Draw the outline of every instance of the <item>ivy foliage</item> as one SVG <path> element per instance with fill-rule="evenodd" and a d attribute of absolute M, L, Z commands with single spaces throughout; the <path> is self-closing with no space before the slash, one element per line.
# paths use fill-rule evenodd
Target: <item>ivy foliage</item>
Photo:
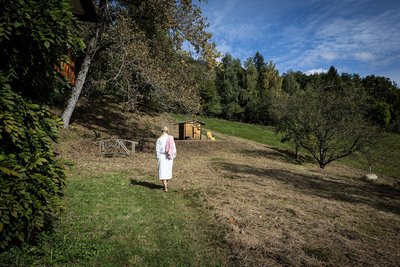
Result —
<path fill-rule="evenodd" d="M 24 241 L 32 241 L 37 233 L 49 226 L 53 218 L 59 214 L 62 208 L 61 198 L 63 194 L 62 188 L 65 176 L 62 162 L 56 159 L 52 147 L 52 142 L 57 139 L 57 127 L 60 122 L 53 118 L 49 111 L 42 106 L 26 101 L 16 93 L 12 91 L 10 85 L 1 81 L 0 96 L 0 205 L 0 249 L 4 249 L 10 245 Z"/>

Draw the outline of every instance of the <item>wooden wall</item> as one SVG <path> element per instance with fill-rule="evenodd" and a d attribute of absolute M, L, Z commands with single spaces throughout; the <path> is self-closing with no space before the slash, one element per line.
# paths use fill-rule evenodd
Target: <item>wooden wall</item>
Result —
<path fill-rule="evenodd" d="M 200 140 L 201 138 L 201 124 L 195 123 L 180 123 L 179 126 L 179 139 L 183 140 L 188 139 Z"/>

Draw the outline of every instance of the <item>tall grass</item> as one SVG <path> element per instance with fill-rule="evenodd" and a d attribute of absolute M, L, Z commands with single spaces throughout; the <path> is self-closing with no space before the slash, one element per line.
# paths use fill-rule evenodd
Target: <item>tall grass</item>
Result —
<path fill-rule="evenodd" d="M 387 133 L 383 137 L 372 149 L 369 161 L 365 155 L 357 154 L 340 160 L 342 163 L 368 171 L 371 165 L 372 170 L 371 171 L 375 173 L 400 178 L 400 134 Z M 205 129 L 250 140 L 270 146 L 277 149 L 289 150 L 293 148 L 289 143 L 281 143 L 282 135 L 275 132 L 273 127 L 236 122 L 212 118 L 202 117 L 196 118 L 206 123 L 204 127 Z M 178 120 L 190 119 L 186 116 L 177 114 L 173 114 L 174 118 Z M 306 154 L 303 150 L 302 154 Z"/>
<path fill-rule="evenodd" d="M 43 237 L 36 246 L 25 246 L 0 254 L 0 265 L 6 266 L 51 265 L 117 266 L 221 266 L 227 265 L 227 252 L 223 246 L 223 230 L 213 224 L 211 216 L 198 202 L 193 194 L 171 191 L 166 193 L 161 190 L 156 183 L 135 180 L 133 175 L 108 173 L 101 176 L 87 176 L 73 175 L 69 181 L 66 196 L 66 212 L 57 223 L 52 234 Z"/>

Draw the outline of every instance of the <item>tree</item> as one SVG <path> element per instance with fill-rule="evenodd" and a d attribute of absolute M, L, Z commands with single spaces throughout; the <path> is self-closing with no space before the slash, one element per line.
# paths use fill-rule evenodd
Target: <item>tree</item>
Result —
<path fill-rule="evenodd" d="M 339 75 L 337 69 L 333 66 L 331 66 L 326 74 L 322 74 L 322 76 L 326 78 L 326 83 L 330 83 L 329 82 L 333 83 L 337 82 L 336 83 L 341 79 L 339 79 Z"/>
<path fill-rule="evenodd" d="M 77 76 L 76 84 L 72 87 L 71 94 L 67 102 L 66 108 L 65 108 L 61 117 L 65 128 L 68 128 L 72 114 L 75 108 L 77 102 L 79 98 L 88 73 L 90 68 L 91 62 L 96 53 L 98 49 L 98 43 L 99 35 L 103 33 L 102 31 L 110 20 L 107 13 L 108 9 L 107 0 L 100 0 L 98 9 L 100 15 L 92 34 L 89 36 L 89 40 L 87 44 L 85 56 Z"/>
<path fill-rule="evenodd" d="M 280 77 L 279 72 L 275 68 L 275 64 L 271 61 L 266 63 L 263 56 L 257 51 L 253 59 L 254 63 L 257 70 L 258 76 L 256 87 L 258 92 L 259 100 L 258 112 L 259 116 L 259 121 L 263 123 L 273 123 L 273 118 L 271 115 L 271 110 L 270 110 L 272 103 L 277 96 L 279 95 L 282 88 L 282 77 Z"/>
<path fill-rule="evenodd" d="M 391 118 L 390 109 L 390 107 L 387 103 L 382 101 L 377 101 L 371 108 L 369 112 L 369 116 L 373 122 L 374 122 L 378 125 L 384 128 L 386 128 L 389 126 Z"/>
<path fill-rule="evenodd" d="M 265 90 L 264 85 L 265 76 L 264 78 L 264 72 L 266 64 L 263 56 L 257 51 L 254 57 L 253 56 L 253 61 L 258 74 L 257 78 L 256 89 L 258 92 L 259 100 L 261 106 L 261 98 L 264 94 Z"/>
<path fill-rule="evenodd" d="M 201 76 L 200 95 L 202 102 L 202 109 L 205 114 L 209 116 L 218 116 L 222 111 L 222 107 L 220 103 L 220 96 L 218 95 L 216 83 L 215 70 L 207 70 L 206 66 L 201 66 Z"/>
<path fill-rule="evenodd" d="M 215 45 L 209 42 L 211 35 L 205 31 L 206 25 L 205 20 L 201 15 L 201 10 L 190 1 L 158 0 L 141 1 L 137 0 L 127 1 L 115 1 L 101 0 L 99 4 L 99 21 L 96 26 L 95 34 L 89 42 L 87 52 L 78 76 L 78 81 L 73 90 L 68 105 L 63 114 L 64 126 L 68 127 L 71 116 L 88 74 L 92 75 L 93 86 L 111 84 L 127 97 L 133 105 L 137 105 L 140 99 L 156 102 L 160 109 L 183 106 L 199 110 L 199 102 L 198 87 L 195 83 L 194 76 L 190 71 L 194 69 L 187 56 L 182 50 L 183 41 L 188 41 L 195 49 L 201 59 L 205 61 L 213 61 L 215 54 Z M 89 72 L 92 60 L 96 61 L 95 66 L 101 66 L 100 71 L 96 73 L 96 68 Z"/>
<path fill-rule="evenodd" d="M 369 108 L 370 116 L 371 120 L 378 125 L 384 126 L 385 124 L 384 118 L 381 116 L 383 115 L 390 118 L 388 127 L 391 123 L 393 129 L 399 131 L 400 127 L 400 97 L 399 99 L 400 92 L 395 83 L 391 82 L 388 78 L 370 75 L 361 80 L 366 91 L 370 97 L 370 104 Z M 383 114 L 389 112 L 389 114 L 385 115 Z M 388 105 L 388 109 L 386 109 L 386 105 Z M 383 111 L 384 108 L 387 111 Z"/>
<path fill-rule="evenodd" d="M 276 118 L 274 118 L 273 113 L 274 104 L 281 94 L 282 92 L 282 78 L 279 74 L 278 70 L 276 70 L 275 65 L 271 60 L 266 66 L 264 72 L 264 92 L 261 96 L 262 102 L 261 110 L 264 118 L 264 123 L 276 124 Z"/>
<path fill-rule="evenodd" d="M 240 105 L 240 98 L 242 97 L 243 89 L 243 78 L 244 72 L 239 59 L 234 59 L 231 55 L 227 54 L 222 59 L 222 64 L 217 70 L 216 76 L 217 80 L 217 86 L 219 95 L 221 99 L 221 103 L 224 116 L 228 119 L 239 119 L 243 109 Z"/>
<path fill-rule="evenodd" d="M 252 58 L 248 58 L 244 65 L 245 65 L 245 77 L 244 90 L 242 99 L 243 103 L 242 105 L 244 108 L 244 117 L 246 121 L 253 122 L 257 121 L 259 117 L 259 110 L 260 102 L 259 93 L 257 89 L 258 72 L 253 59 Z"/>
<path fill-rule="evenodd" d="M 347 156 L 363 148 L 370 140 L 374 132 L 365 120 L 366 110 L 366 99 L 362 88 L 357 87 L 350 83 L 346 83 L 332 90 L 319 86 L 311 87 L 306 90 L 297 92 L 290 96 L 282 107 L 279 123 L 280 130 L 284 132 L 298 145 L 308 151 L 317 162 L 322 169 L 328 164 L 336 160 Z"/>
<path fill-rule="evenodd" d="M 282 87 L 283 91 L 290 95 L 291 95 L 300 90 L 301 86 L 299 82 L 297 77 L 300 75 L 302 75 L 291 70 L 288 71 L 288 72 L 283 75 Z"/>

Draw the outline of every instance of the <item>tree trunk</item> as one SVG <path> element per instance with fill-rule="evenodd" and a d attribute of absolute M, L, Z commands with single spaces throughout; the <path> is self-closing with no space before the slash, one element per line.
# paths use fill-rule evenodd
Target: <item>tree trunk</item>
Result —
<path fill-rule="evenodd" d="M 82 65 L 78 74 L 77 81 L 75 85 L 73 86 L 71 94 L 66 107 L 62 115 L 62 119 L 64 123 L 64 128 L 68 128 L 72 114 L 74 110 L 80 95 L 88 73 L 90 67 L 91 61 L 96 52 L 97 40 L 99 31 L 98 27 L 94 36 L 90 40 L 88 45 L 86 54 Z"/>

